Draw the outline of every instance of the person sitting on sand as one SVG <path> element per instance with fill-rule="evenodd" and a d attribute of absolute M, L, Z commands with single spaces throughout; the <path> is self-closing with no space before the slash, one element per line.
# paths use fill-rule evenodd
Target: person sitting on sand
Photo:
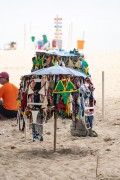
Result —
<path fill-rule="evenodd" d="M 0 88 L 0 99 L 1 97 L 0 104 L 0 115 L 2 115 L 7 118 L 12 118 L 17 117 L 17 104 L 18 92 L 18 88 L 13 84 L 9 82 L 9 74 L 6 72 L 1 72 L 0 75 L 0 83 L 2 86 Z"/>

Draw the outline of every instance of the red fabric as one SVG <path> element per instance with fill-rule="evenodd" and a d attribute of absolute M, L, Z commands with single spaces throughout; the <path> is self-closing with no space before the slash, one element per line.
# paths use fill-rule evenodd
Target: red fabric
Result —
<path fill-rule="evenodd" d="M 27 93 L 24 92 L 22 98 L 21 106 L 22 108 L 26 108 L 27 104 Z"/>

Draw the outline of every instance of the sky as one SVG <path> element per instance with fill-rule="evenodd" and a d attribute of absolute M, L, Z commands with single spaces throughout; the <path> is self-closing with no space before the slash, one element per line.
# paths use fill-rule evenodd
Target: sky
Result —
<path fill-rule="evenodd" d="M 84 38 L 85 43 L 83 47 L 87 50 L 94 50 L 92 51 L 101 50 L 120 50 L 120 0 L 70 0 L 72 1 L 66 0 L 62 0 L 58 1 L 52 0 L 0 0 L 0 47 L 7 43 L 11 41 L 17 42 L 19 48 L 29 48 L 32 44 L 31 40 L 31 36 L 35 36 L 35 41 L 42 40 L 42 35 L 46 34 L 50 44 L 55 37 L 55 23 L 54 19 L 57 16 L 62 19 L 62 29 L 61 27 L 63 45 L 63 49 L 67 49 L 70 50 L 77 47 L 77 40 L 81 40 Z"/>

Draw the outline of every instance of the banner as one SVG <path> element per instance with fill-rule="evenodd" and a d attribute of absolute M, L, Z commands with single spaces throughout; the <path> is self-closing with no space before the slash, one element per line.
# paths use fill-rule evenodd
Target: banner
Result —
<path fill-rule="evenodd" d="M 62 42 L 61 38 L 62 40 L 62 18 L 58 18 L 58 15 L 55 19 L 54 17 L 54 22 L 55 26 L 54 24 L 55 31 L 54 36 L 55 34 L 56 46 L 58 48 L 62 48 Z M 61 41 L 57 42 L 59 41 L 57 40 L 61 40 Z M 53 45 L 55 46 L 55 42 Z"/>
<path fill-rule="evenodd" d="M 57 18 L 59 17 L 53 19 L 57 21 L 62 20 L 62 18 Z"/>
<path fill-rule="evenodd" d="M 62 26 L 58 25 L 53 26 L 56 28 L 62 28 Z"/>
<path fill-rule="evenodd" d="M 61 36 L 55 36 L 56 39 L 61 39 Z"/>
<path fill-rule="evenodd" d="M 58 22 L 53 22 L 56 24 L 62 24 L 62 22 L 56 21 Z"/>
<path fill-rule="evenodd" d="M 78 50 L 82 49 L 83 51 L 84 47 L 84 40 L 77 40 L 77 49 L 80 49 Z"/>
<path fill-rule="evenodd" d="M 52 40 L 52 47 L 55 48 L 56 46 L 56 40 Z"/>
<path fill-rule="evenodd" d="M 31 39 L 33 43 L 35 40 L 35 36 L 32 36 Z"/>
<path fill-rule="evenodd" d="M 62 35 L 62 33 L 57 33 L 59 32 L 55 33 L 55 35 Z"/>
<path fill-rule="evenodd" d="M 60 29 L 56 29 L 56 32 L 60 32 L 62 30 Z"/>
<path fill-rule="evenodd" d="M 44 43 L 44 44 L 48 42 L 47 36 L 46 35 L 42 35 Z"/>

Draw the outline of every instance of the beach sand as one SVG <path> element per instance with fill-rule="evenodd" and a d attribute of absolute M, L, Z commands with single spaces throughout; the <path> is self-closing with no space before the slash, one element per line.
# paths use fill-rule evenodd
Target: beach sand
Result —
<path fill-rule="evenodd" d="M 104 180 L 120 180 L 120 77 L 120 52 L 85 52 L 85 58 L 89 65 L 89 69 L 95 89 L 96 110 L 93 128 L 98 134 L 98 137 L 77 137 L 71 136 L 70 131 L 71 120 L 64 121 L 60 119 L 57 120 L 57 135 L 56 152 L 54 152 L 54 119 L 52 118 L 46 123 L 44 123 L 44 131 L 43 135 L 44 141 L 41 142 L 37 141 L 32 143 L 32 137 L 31 130 L 27 129 L 27 138 L 25 142 L 25 132 L 19 131 L 17 122 L 15 119 L 7 120 L 0 119 L 0 180 L 72 180 L 97 180 L 95 179 Z M 6 71 L 11 75 L 10 81 L 14 83 L 19 87 L 20 80 L 20 76 L 29 73 L 32 67 L 32 58 L 35 54 L 31 51 L 27 52 L 19 51 L 0 51 L 0 63 L 1 61 L 0 71 Z M 105 79 L 104 88 L 104 120 L 102 114 L 102 70 L 104 73 L 104 81 Z"/>

